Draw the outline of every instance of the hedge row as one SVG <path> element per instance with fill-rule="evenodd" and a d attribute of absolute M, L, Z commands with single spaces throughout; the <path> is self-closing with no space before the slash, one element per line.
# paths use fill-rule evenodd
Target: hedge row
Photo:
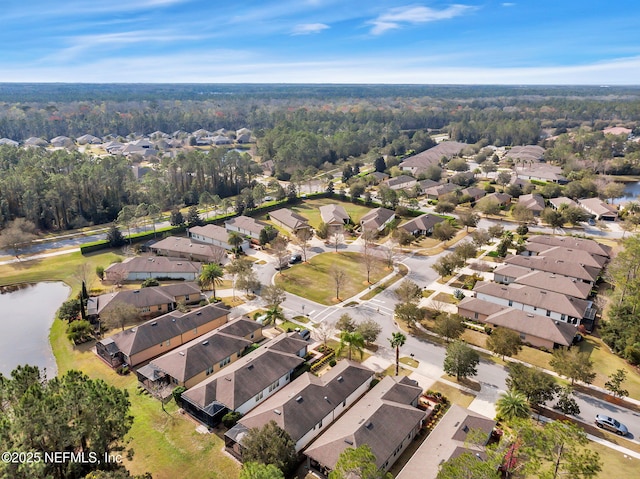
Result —
<path fill-rule="evenodd" d="M 315 372 L 322 368 L 323 367 L 333 359 L 335 358 L 335 351 L 331 350 L 330 352 L 326 354 L 323 358 L 318 361 L 311 366 L 311 372 Z"/>

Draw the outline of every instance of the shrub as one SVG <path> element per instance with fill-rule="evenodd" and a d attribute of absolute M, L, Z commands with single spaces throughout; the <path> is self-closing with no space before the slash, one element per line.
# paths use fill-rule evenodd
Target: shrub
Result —
<path fill-rule="evenodd" d="M 331 359 L 329 362 L 330 367 L 334 367 L 337 363 L 335 359 Z"/>
<path fill-rule="evenodd" d="M 97 266 L 96 269 L 96 275 L 101 279 L 105 278 L 104 277 L 104 269 L 106 269 L 102 266 Z"/>
<path fill-rule="evenodd" d="M 453 293 L 454 298 L 461 300 L 465 298 L 465 296 L 463 292 L 459 289 L 455 289 Z"/>
<path fill-rule="evenodd" d="M 181 394 L 187 390 L 184 386 L 180 386 L 175 388 L 172 392 L 173 398 L 176 403 L 176 404 L 181 405 Z"/>
<path fill-rule="evenodd" d="M 230 411 L 223 416 L 222 421 L 223 425 L 227 428 L 229 429 L 236 425 L 236 424 L 242 416 L 242 414 L 238 412 L 234 411 Z"/>

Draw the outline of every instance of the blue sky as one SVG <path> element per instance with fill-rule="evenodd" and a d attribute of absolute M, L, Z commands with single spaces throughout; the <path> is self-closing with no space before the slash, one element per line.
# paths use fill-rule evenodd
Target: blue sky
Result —
<path fill-rule="evenodd" d="M 516 0 L 512 2 L 457 0 L 453 3 L 439 1 L 341 0 L 265 0 L 261 1 L 173 0 L 3 0 L 0 4 L 0 82 L 132 82 L 383 83 L 512 84 L 636 84 L 640 83 L 640 3 L 636 0 Z"/>

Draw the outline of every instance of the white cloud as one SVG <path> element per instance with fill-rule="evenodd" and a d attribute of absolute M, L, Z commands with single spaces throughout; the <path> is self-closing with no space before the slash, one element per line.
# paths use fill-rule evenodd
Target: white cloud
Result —
<path fill-rule="evenodd" d="M 509 2 L 505 2 L 501 4 L 501 6 L 506 7 L 512 7 L 516 5 L 515 3 Z"/>
<path fill-rule="evenodd" d="M 308 24 L 299 24 L 295 26 L 292 32 L 292 35 L 301 35 L 316 34 L 322 31 L 331 28 L 327 25 L 322 23 L 310 23 Z"/>
<path fill-rule="evenodd" d="M 373 26 L 370 32 L 375 35 L 379 35 L 389 30 L 401 28 L 407 24 L 419 24 L 449 19 L 459 16 L 475 9 L 475 7 L 459 4 L 455 4 L 441 10 L 438 10 L 428 7 L 418 5 L 393 8 L 382 14 L 370 22 Z"/>

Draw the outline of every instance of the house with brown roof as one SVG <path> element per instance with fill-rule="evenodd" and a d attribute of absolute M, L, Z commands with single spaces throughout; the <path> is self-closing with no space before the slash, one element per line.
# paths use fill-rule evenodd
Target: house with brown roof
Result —
<path fill-rule="evenodd" d="M 185 313 L 174 311 L 103 339 L 96 343 L 96 354 L 113 368 L 124 364 L 132 367 L 160 355 L 200 336 L 226 323 L 228 318 L 228 310 L 211 304 L 204 307 Z"/>
<path fill-rule="evenodd" d="M 578 332 L 577 325 L 572 324 L 511 307 L 472 297 L 466 297 L 457 306 L 459 315 L 470 320 L 482 322 L 493 328 L 500 327 L 510 329 L 519 333 L 522 342 L 537 347 L 543 347 L 551 350 L 560 346 L 565 347 L 571 346 L 575 337 Z"/>
<path fill-rule="evenodd" d="M 398 165 L 403 171 L 409 171 L 415 176 L 426 171 L 431 165 L 438 165 L 444 156 L 447 160 L 455 156 L 460 154 L 469 144 L 453 141 L 444 141 L 427 150 L 407 158 Z"/>
<path fill-rule="evenodd" d="M 562 174 L 562 169 L 561 167 L 540 162 L 533 162 L 535 163 L 530 163 L 520 166 L 516 166 L 515 168 L 517 176 L 529 180 L 533 180 L 563 184 L 568 183 L 568 179 Z"/>
<path fill-rule="evenodd" d="M 239 359 L 246 350 L 254 343 L 263 340 L 261 324 L 246 318 L 237 318 L 153 360 L 143 367 L 137 370 L 137 375 L 141 384 L 152 391 L 166 388 L 170 390 L 179 386 L 190 388 L 223 368 Z"/>
<path fill-rule="evenodd" d="M 275 210 L 269 213 L 269 218 L 277 225 L 294 234 L 296 234 L 303 229 L 309 230 L 310 226 L 307 219 L 301 215 L 287 208 L 283 208 L 281 209 Z"/>
<path fill-rule="evenodd" d="M 524 245 L 524 250 L 521 254 L 528 256 L 536 256 L 545 257 L 551 259 L 562 259 L 569 262 L 578 263 L 587 266 L 599 268 L 603 268 L 608 260 L 605 256 L 593 255 L 588 252 L 578 248 L 571 248 L 560 246 L 550 246 L 538 243 L 528 243 Z"/>
<path fill-rule="evenodd" d="M 609 221 L 617 221 L 619 214 L 617 207 L 607 203 L 598 198 L 584 198 L 578 200 L 579 205 L 586 211 L 591 214 L 594 215 L 596 220 Z"/>
<path fill-rule="evenodd" d="M 186 304 L 198 304 L 203 298 L 201 290 L 195 283 L 188 282 L 143 288 L 136 290 L 123 290 L 88 298 L 87 311 L 89 316 L 99 316 L 113 307 L 114 304 L 121 303 L 129 304 L 135 306 L 142 317 L 152 317 L 172 311 L 177 307 L 177 303 L 182 302 Z"/>
<path fill-rule="evenodd" d="M 580 207 L 577 203 L 570 198 L 566 197 L 559 197 L 553 198 L 548 199 L 550 206 L 556 210 L 560 210 L 563 205 L 566 207 Z"/>
<path fill-rule="evenodd" d="M 390 178 L 384 181 L 383 180 L 383 184 L 393 190 L 406 189 L 411 188 L 416 185 L 417 182 L 415 178 L 407 175 L 401 175 L 396 177 Z"/>
<path fill-rule="evenodd" d="M 389 175 L 385 173 L 381 172 L 374 171 L 366 175 L 367 179 L 371 178 L 374 184 L 378 184 L 388 179 Z"/>
<path fill-rule="evenodd" d="M 446 220 L 442 217 L 431 214 L 424 214 L 407 222 L 399 227 L 405 230 L 415 236 L 426 236 L 431 234 L 435 225 Z"/>
<path fill-rule="evenodd" d="M 563 259 L 554 259 L 537 256 L 509 255 L 505 258 L 504 263 L 528 268 L 531 270 L 537 270 L 544 271 L 559 275 L 568 277 L 594 285 L 601 273 L 601 269 L 567 261 Z"/>
<path fill-rule="evenodd" d="M 509 149 L 503 158 L 512 159 L 516 163 L 538 163 L 544 160 L 545 149 L 543 147 L 536 145 L 527 145 L 523 146 L 515 146 Z"/>
<path fill-rule="evenodd" d="M 459 190 L 461 188 L 453 183 L 443 183 L 445 184 L 440 184 L 427 188 L 423 190 L 424 195 L 429 199 L 435 200 L 439 200 L 446 195 L 453 193 Z"/>
<path fill-rule="evenodd" d="M 580 249 L 595 255 L 603 256 L 609 258 L 611 255 L 612 248 L 608 246 L 591 239 L 568 236 L 540 235 L 533 235 L 528 240 L 529 243 L 538 243 L 550 246 L 561 246 L 569 248 Z"/>
<path fill-rule="evenodd" d="M 281 388 L 290 382 L 291 375 L 304 361 L 308 343 L 300 338 L 299 333 L 294 332 L 278 336 L 225 368 L 215 373 L 182 394 L 182 402 L 184 410 L 211 428 L 219 424 L 224 414 L 229 411 L 235 411 L 244 415 L 274 394 Z"/>
<path fill-rule="evenodd" d="M 196 226 L 188 229 L 188 235 L 194 242 L 209 244 L 222 248 L 228 251 L 232 250 L 233 246 L 228 242 L 229 238 L 229 231 L 221 226 L 210 224 L 202 226 Z M 245 238 L 241 244 L 240 247 L 245 251 L 250 248 L 250 242 Z"/>
<path fill-rule="evenodd" d="M 344 226 L 350 222 L 350 217 L 342 205 L 336 204 L 331 204 L 327 205 L 324 205 L 319 208 L 322 221 L 327 225 L 330 233 L 341 232 Z"/>
<path fill-rule="evenodd" d="M 484 201 L 496 201 L 500 207 L 504 207 L 510 204 L 513 196 L 505 193 L 495 192 L 486 195 Z"/>
<path fill-rule="evenodd" d="M 364 444 L 369 446 L 376 458 L 376 466 L 386 472 L 401 455 L 420 429 L 426 414 L 415 406 L 422 391 L 416 382 L 406 377 L 385 376 L 380 382 L 338 419 L 304 451 L 307 461 L 308 468 L 326 475 L 334 469 L 341 453 L 348 448 L 356 448 Z"/>
<path fill-rule="evenodd" d="M 240 419 L 238 423 L 225 434 L 225 442 L 226 450 L 241 460 L 243 452 L 242 440 L 251 428 L 261 428 L 271 421 L 275 421 L 278 426 L 289 434 L 295 444 L 296 453 L 300 451 L 316 437 L 323 432 L 345 411 L 367 391 L 375 372 L 354 361 L 342 360 L 320 377 L 308 372 L 286 386 Z"/>
<path fill-rule="evenodd" d="M 247 216 L 241 215 L 226 221 L 225 226 L 228 232 L 235 232 L 253 239 L 259 240 L 261 231 L 267 226 L 267 224 Z"/>
<path fill-rule="evenodd" d="M 590 321 L 594 320 L 596 311 L 592 301 L 585 300 L 555 292 L 532 287 L 527 285 L 513 283 L 506 285 L 491 282 L 479 281 L 473 288 L 474 297 L 503 306 L 511 307 L 539 316 L 544 316 L 556 320 L 578 325 L 584 320 Z"/>
<path fill-rule="evenodd" d="M 174 236 L 170 236 L 150 245 L 148 249 L 157 255 L 178 258 L 183 258 L 192 261 L 198 261 L 202 262 L 224 264 L 227 258 L 227 254 L 226 250 L 216 245 L 199 243 L 187 238 Z"/>
<path fill-rule="evenodd" d="M 138 257 L 127 258 L 123 261 L 112 264 L 104 270 L 104 280 L 109 281 L 143 281 L 149 278 L 155 278 L 177 280 L 195 281 L 199 277 L 202 267 L 202 263 L 187 261 L 178 258 L 158 257 Z"/>
<path fill-rule="evenodd" d="M 396 479 L 419 479 L 436 478 L 439 472 L 441 464 L 464 453 L 472 453 L 479 461 L 484 459 L 484 448 L 488 443 L 495 425 L 496 421 L 453 403 L 446 413 L 411 458 L 396 476 Z M 470 443 L 468 436 L 473 431 L 480 431 L 485 439 L 484 443 L 480 445 Z"/>
<path fill-rule="evenodd" d="M 486 191 L 483 189 L 476 187 L 472 186 L 462 190 L 461 193 L 464 196 L 469 196 L 474 202 L 477 201 L 485 196 L 486 196 Z"/>
<path fill-rule="evenodd" d="M 537 194 L 528 194 L 522 195 L 518 198 L 518 204 L 522 205 L 532 212 L 535 216 L 539 216 L 541 212 L 545 209 L 545 203 L 544 199 L 541 195 Z"/>
<path fill-rule="evenodd" d="M 513 265 L 502 265 L 494 270 L 494 281 L 498 283 L 507 284 L 515 283 L 556 292 L 581 299 L 588 299 L 591 295 L 592 288 L 589 284 L 570 278 L 543 271 L 531 271 L 530 269 Z"/>
<path fill-rule="evenodd" d="M 395 219 L 395 212 L 389 209 L 380 207 L 381 208 L 376 208 L 370 211 L 361 218 L 360 222 L 363 232 L 370 231 L 380 232 L 384 230 L 385 227 Z"/>

